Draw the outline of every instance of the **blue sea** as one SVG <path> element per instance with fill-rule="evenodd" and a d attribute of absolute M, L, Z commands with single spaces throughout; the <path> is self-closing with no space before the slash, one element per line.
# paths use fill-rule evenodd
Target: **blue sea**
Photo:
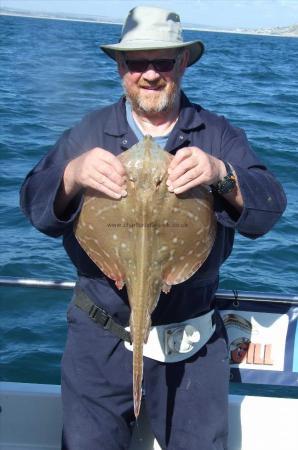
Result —
<path fill-rule="evenodd" d="M 60 239 L 52 239 L 37 232 L 25 219 L 19 209 L 19 188 L 26 174 L 51 147 L 65 129 L 69 128 L 87 112 L 117 101 L 122 91 L 115 64 L 100 51 L 99 44 L 117 42 L 120 31 L 119 25 L 0 16 L 0 157 L 1 161 L 0 182 L 0 231 L 1 235 L 0 276 L 64 280 L 75 280 L 75 273 L 62 248 Z M 260 36 L 194 31 L 187 30 L 184 35 L 187 40 L 201 39 L 205 43 L 206 52 L 200 62 L 188 69 L 184 79 L 184 90 L 193 101 L 212 111 L 226 116 L 231 122 L 245 130 L 254 150 L 279 179 L 283 185 L 288 199 L 288 207 L 283 217 L 270 233 L 254 242 L 237 235 L 233 254 L 222 268 L 220 288 L 286 294 L 298 294 L 298 215 L 297 192 L 298 160 L 297 156 L 298 134 L 298 38 Z M 61 358 L 66 336 L 65 312 L 72 291 L 41 290 L 24 288 L 0 287 L 0 336 L 0 380 L 45 383 L 59 383 Z"/>

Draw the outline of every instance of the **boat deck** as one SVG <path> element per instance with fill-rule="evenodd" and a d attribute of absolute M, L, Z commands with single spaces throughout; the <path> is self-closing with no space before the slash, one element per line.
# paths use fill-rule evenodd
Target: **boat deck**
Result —
<path fill-rule="evenodd" d="M 60 386 L 24 383 L 0 382 L 0 450 L 59 450 L 62 425 L 62 416 L 60 392 Z M 298 399 L 230 395 L 229 402 L 229 418 L 230 422 L 229 445 L 229 450 L 297 450 L 297 441 L 293 432 L 297 428 L 298 406 Z M 134 431 L 131 445 L 129 450 L 161 450 L 151 431 L 143 408 L 138 425 Z"/>

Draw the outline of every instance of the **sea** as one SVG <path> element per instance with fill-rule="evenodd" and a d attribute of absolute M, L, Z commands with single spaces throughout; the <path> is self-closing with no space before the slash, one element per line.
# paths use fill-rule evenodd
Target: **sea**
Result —
<path fill-rule="evenodd" d="M 0 277 L 6 277 L 66 281 L 75 280 L 75 271 L 62 248 L 61 239 L 50 238 L 36 231 L 23 215 L 19 207 L 19 189 L 27 173 L 53 145 L 65 129 L 72 127 L 88 111 L 98 109 L 118 100 L 122 93 L 115 63 L 99 50 L 99 45 L 117 42 L 121 29 L 120 25 L 6 16 L 0 16 L 0 250 Z M 294 295 L 298 293 L 298 215 L 297 192 L 298 164 L 298 39 L 294 38 L 185 30 L 184 35 L 185 40 L 203 40 L 206 52 L 200 61 L 186 71 L 182 87 L 190 99 L 209 110 L 225 116 L 235 125 L 244 129 L 254 150 L 281 182 L 287 195 L 288 205 L 285 214 L 268 234 L 256 240 L 250 240 L 237 234 L 233 253 L 221 270 L 220 289 Z M 71 290 L 59 290 L 0 286 L 0 381 L 12 381 L 56 384 L 60 383 L 60 363 L 66 337 L 66 309 L 71 296 Z M 252 392 L 250 386 L 236 386 L 231 383 L 231 392 Z M 264 385 L 258 388 L 260 395 L 274 395 L 272 388 Z M 282 396 L 298 396 L 298 389 L 278 393 Z"/>

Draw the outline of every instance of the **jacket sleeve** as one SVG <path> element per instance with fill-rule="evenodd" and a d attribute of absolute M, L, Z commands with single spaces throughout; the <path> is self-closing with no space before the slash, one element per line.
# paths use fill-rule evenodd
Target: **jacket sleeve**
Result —
<path fill-rule="evenodd" d="M 232 126 L 223 118 L 223 132 L 221 136 L 221 145 L 220 158 L 231 163 L 236 173 L 244 203 L 244 207 L 240 216 L 231 208 L 227 202 L 222 199 L 216 198 L 215 201 L 217 218 L 219 222 L 226 226 L 235 228 L 242 235 L 252 238 L 256 238 L 263 235 L 269 231 L 280 218 L 286 207 L 286 197 L 283 188 L 274 176 L 260 161 L 250 147 L 245 134 L 241 129 Z"/>
<path fill-rule="evenodd" d="M 67 130 L 57 142 L 53 149 L 29 172 L 21 188 L 20 195 L 20 203 L 21 209 L 35 227 L 42 232 L 50 236 L 57 237 L 63 234 L 68 227 L 72 225 L 80 209 L 81 199 L 81 195 L 77 195 L 70 204 L 66 213 L 65 220 L 60 220 L 56 216 L 54 210 L 54 202 L 63 177 L 65 168 L 68 162 L 83 151 L 82 147 L 76 139 L 75 131 L 71 130 Z"/>

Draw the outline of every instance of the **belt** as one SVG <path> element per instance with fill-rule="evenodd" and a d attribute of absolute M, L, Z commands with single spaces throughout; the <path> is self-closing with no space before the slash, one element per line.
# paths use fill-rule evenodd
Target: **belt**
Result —
<path fill-rule="evenodd" d="M 199 351 L 208 341 L 216 329 L 214 309 L 202 315 L 182 322 L 151 327 L 147 342 L 143 347 L 143 355 L 155 360 L 166 362 L 176 362 L 181 361 L 190 357 Z M 129 327 L 124 328 L 119 324 L 103 309 L 91 301 L 87 295 L 81 289 L 76 287 L 75 291 L 74 304 L 87 313 L 92 320 L 122 340 L 127 350 L 133 351 L 133 347 Z"/>
<path fill-rule="evenodd" d="M 91 320 L 100 325 L 105 329 L 109 331 L 116 336 L 121 339 L 131 344 L 131 339 L 130 332 L 128 331 L 122 326 L 116 322 L 114 320 L 106 311 L 97 305 L 92 302 L 87 295 L 80 288 L 76 287 L 74 295 L 74 304 L 87 313 Z"/>

